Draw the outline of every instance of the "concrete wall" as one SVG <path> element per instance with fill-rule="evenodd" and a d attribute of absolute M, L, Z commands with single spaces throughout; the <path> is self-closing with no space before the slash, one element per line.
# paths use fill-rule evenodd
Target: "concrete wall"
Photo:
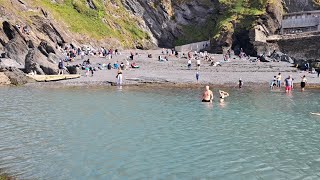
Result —
<path fill-rule="evenodd" d="M 177 51 L 182 52 L 195 51 L 199 52 L 207 47 L 211 46 L 210 45 L 210 41 L 203 41 L 201 42 L 200 42 L 189 44 L 184 45 L 180 46 L 176 46 L 175 49 Z"/>
<path fill-rule="evenodd" d="M 282 28 L 292 28 L 305 27 L 316 26 L 320 24 L 320 17 L 316 18 L 317 17 L 312 17 L 308 18 L 294 19 L 284 19 L 282 22 Z"/>

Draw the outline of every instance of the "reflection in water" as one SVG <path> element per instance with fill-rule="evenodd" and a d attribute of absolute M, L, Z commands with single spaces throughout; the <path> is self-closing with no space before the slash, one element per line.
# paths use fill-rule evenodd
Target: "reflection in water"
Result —
<path fill-rule="evenodd" d="M 194 96 L 196 90 L 166 89 L 138 89 L 113 87 L 109 89 L 49 89 L 9 88 L 0 89 L 0 96 L 3 100 L 0 104 L 0 169 L 5 169 L 10 173 L 18 175 L 22 179 L 193 179 L 318 179 L 314 175 L 320 172 L 319 159 L 319 144 L 320 130 L 319 116 L 311 116 L 309 112 L 319 112 L 320 92 L 305 91 L 304 93 L 294 92 L 289 96 L 284 93 L 276 93 L 264 91 L 233 90 L 225 102 L 201 103 L 200 98 Z"/>

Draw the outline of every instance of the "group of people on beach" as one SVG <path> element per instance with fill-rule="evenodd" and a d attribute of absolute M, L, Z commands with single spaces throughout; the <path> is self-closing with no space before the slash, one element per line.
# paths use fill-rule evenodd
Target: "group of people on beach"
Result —
<path fill-rule="evenodd" d="M 274 77 L 270 84 L 270 87 L 272 90 L 276 88 L 280 89 L 282 84 L 282 77 L 281 73 L 278 73 L 278 75 Z M 284 80 L 285 90 L 287 93 L 292 91 L 293 89 L 293 83 L 294 79 L 291 74 Z M 301 86 L 301 91 L 305 91 L 304 90 L 306 86 L 307 80 L 306 75 L 304 75 L 301 77 L 300 88 Z"/>

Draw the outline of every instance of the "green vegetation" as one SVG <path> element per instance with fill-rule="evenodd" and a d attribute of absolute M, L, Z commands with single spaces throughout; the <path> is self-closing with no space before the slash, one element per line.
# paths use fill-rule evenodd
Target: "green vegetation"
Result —
<path fill-rule="evenodd" d="M 117 39 L 121 42 L 124 47 L 133 47 L 134 44 L 141 42 L 146 39 L 149 39 L 148 34 L 140 29 L 138 26 L 138 21 L 129 15 L 122 5 L 121 0 L 117 0 L 111 1 L 114 3 L 108 2 L 104 3 L 103 0 L 93 0 L 94 5 L 96 9 L 92 9 L 86 4 L 86 0 L 65 0 L 60 3 L 54 3 L 50 0 L 35 0 L 33 1 L 29 0 L 34 6 L 38 6 L 42 7 L 47 10 L 58 20 L 63 22 L 71 30 L 69 31 L 88 36 L 89 37 L 98 40 L 109 38 L 113 38 Z"/>
<path fill-rule="evenodd" d="M 242 26 L 242 28 L 250 28 L 254 21 L 255 17 L 262 15 L 266 13 L 265 10 L 266 4 L 273 0 L 219 0 L 220 4 L 226 9 L 222 15 L 218 17 L 217 21 L 217 25 L 214 30 L 214 38 L 219 38 L 222 31 L 223 32 L 230 31 L 234 31 L 233 27 L 234 27 L 235 24 Z"/>

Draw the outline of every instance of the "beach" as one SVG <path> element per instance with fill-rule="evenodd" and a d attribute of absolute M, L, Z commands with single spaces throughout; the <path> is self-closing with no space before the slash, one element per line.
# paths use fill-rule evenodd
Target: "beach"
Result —
<path fill-rule="evenodd" d="M 91 65 L 97 69 L 92 77 L 90 75 L 86 78 L 84 70 L 80 70 L 81 78 L 54 82 L 38 83 L 32 85 L 63 86 L 76 86 L 95 85 L 107 86 L 116 84 L 117 69 L 108 70 L 104 69 L 100 70 L 97 67 L 101 64 L 105 64 L 112 63 L 112 67 L 115 62 L 126 64 L 126 60 L 132 51 L 135 54 L 134 59 L 130 64 L 134 62 L 140 67 L 136 69 L 130 68 L 123 71 L 124 80 L 122 85 L 156 85 L 181 86 L 197 86 L 207 84 L 219 86 L 232 86 L 237 87 L 240 77 L 244 83 L 244 87 L 249 86 L 256 86 L 268 88 L 271 81 L 278 73 L 282 73 L 282 81 L 291 74 L 295 84 L 300 83 L 301 76 L 306 75 L 309 87 L 318 87 L 320 84 L 320 78 L 317 77 L 317 74 L 312 74 L 305 71 L 300 71 L 291 64 L 286 62 L 250 62 L 246 58 L 240 59 L 236 56 L 232 56 L 229 62 L 223 62 L 223 55 L 219 54 L 210 54 L 209 56 L 214 58 L 214 62 L 220 62 L 221 66 L 214 67 L 210 66 L 211 62 L 208 62 L 201 58 L 201 63 L 200 70 L 198 71 L 196 65 L 196 60 L 192 59 L 192 67 L 190 71 L 187 66 L 188 58 L 178 58 L 174 56 L 168 56 L 168 61 L 158 62 L 158 56 L 166 56 L 161 53 L 162 50 L 127 50 L 118 55 L 113 55 L 112 59 L 102 58 L 95 56 L 86 56 L 84 60 L 90 59 Z M 68 65 L 82 64 L 83 60 L 78 57 L 73 62 L 69 62 Z M 196 74 L 197 70 L 199 73 L 199 82 L 196 81 Z M 152 58 L 148 58 L 148 54 L 152 54 Z"/>

